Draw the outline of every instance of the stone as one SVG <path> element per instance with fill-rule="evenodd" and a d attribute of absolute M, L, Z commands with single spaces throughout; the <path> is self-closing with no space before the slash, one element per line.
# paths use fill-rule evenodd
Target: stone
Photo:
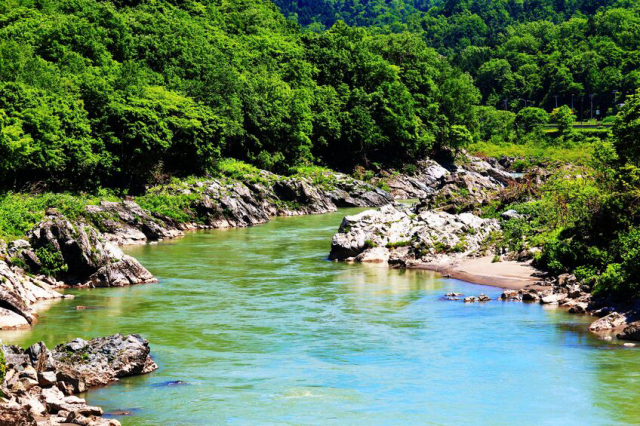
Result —
<path fill-rule="evenodd" d="M 52 371 L 43 371 L 45 372 L 38 373 L 38 382 L 40 386 L 45 387 L 49 387 L 54 386 L 57 382 L 56 373 Z"/>
<path fill-rule="evenodd" d="M 522 300 L 525 301 L 536 301 L 540 300 L 540 296 L 536 290 L 530 290 L 528 291 L 523 291 L 522 296 Z"/>
<path fill-rule="evenodd" d="M 514 290 L 506 290 L 501 294 L 500 299 L 505 300 L 515 301 L 522 300 L 522 296 L 518 291 Z"/>
<path fill-rule="evenodd" d="M 627 319 L 625 315 L 617 312 L 613 312 L 597 320 L 590 325 L 589 330 L 596 332 L 607 331 L 615 329 L 625 324 Z"/>
<path fill-rule="evenodd" d="M 637 345 L 633 343 L 624 343 L 623 346 L 628 347 L 634 347 Z"/>
<path fill-rule="evenodd" d="M 515 210 L 508 210 L 500 214 L 500 217 L 506 220 L 515 219 L 519 219 L 524 217 L 524 216 L 520 214 Z"/>
<path fill-rule="evenodd" d="M 461 293 L 454 292 L 450 292 L 445 294 L 445 297 L 460 297 L 464 295 Z"/>
<path fill-rule="evenodd" d="M 554 293 L 556 294 L 551 294 L 544 296 L 540 299 L 540 303 L 545 304 L 557 304 L 563 300 L 567 298 L 567 295 L 563 293 Z"/>
<path fill-rule="evenodd" d="M 0 308 L 0 330 L 5 330 L 18 329 L 29 328 L 30 324 L 26 317 L 17 313 L 4 308 Z"/>
<path fill-rule="evenodd" d="M 84 349 L 88 346 L 88 343 L 84 340 L 80 338 L 77 338 L 73 340 L 66 344 L 66 349 L 72 352 L 76 352 L 80 351 Z"/>
<path fill-rule="evenodd" d="M 588 305 L 587 303 L 577 303 L 572 306 L 571 307 L 568 312 L 570 313 L 577 314 L 586 314 L 586 310 Z"/>
<path fill-rule="evenodd" d="M 390 253 L 388 249 L 384 247 L 373 247 L 375 248 L 368 249 L 358 255 L 356 258 L 357 261 L 365 263 L 387 263 L 390 257 Z"/>
<path fill-rule="evenodd" d="M 480 294 L 478 297 L 478 301 L 483 302 L 490 301 L 491 299 L 490 297 L 484 294 Z"/>
<path fill-rule="evenodd" d="M 17 405 L 5 404 L 0 403 L 0 425 L 5 426 L 37 426 L 35 419 L 29 409 Z"/>
<path fill-rule="evenodd" d="M 60 277 L 67 283 L 94 287 L 115 286 L 154 282 L 155 280 L 148 270 L 131 257 L 124 254 L 120 248 L 102 238 L 100 233 L 92 226 L 82 222 L 71 222 L 61 217 L 56 216 L 46 218 L 34 227 L 29 234 L 31 245 L 36 248 L 45 247 L 58 251 L 67 266 L 67 270 L 60 273 Z"/>
<path fill-rule="evenodd" d="M 417 206 L 411 207 L 403 205 L 386 205 L 377 210 L 368 210 L 357 215 L 345 217 L 338 231 L 333 238 L 329 257 L 333 260 L 345 260 L 352 257 L 360 261 L 368 256 L 357 257 L 363 252 L 377 248 L 375 260 L 387 260 L 395 265 L 405 265 L 415 261 L 424 263 L 454 260 L 477 256 L 487 249 L 484 242 L 491 233 L 500 230 L 497 220 L 491 219 L 483 219 L 470 213 L 454 214 L 420 210 Z M 387 247 L 396 247 L 401 246 L 387 257 Z"/>
<path fill-rule="evenodd" d="M 618 338 L 624 340 L 629 340 L 640 341 L 640 321 L 636 321 L 630 323 L 624 327 L 623 331 L 617 335 Z"/>
<path fill-rule="evenodd" d="M 71 394 L 82 392 L 91 387 L 104 385 L 125 376 L 149 373 L 157 368 L 149 355 L 148 341 L 136 335 L 125 336 L 118 334 L 107 337 L 88 340 L 77 339 L 61 344 L 49 352 L 44 343 L 38 343 L 25 350 L 15 346 L 3 346 L 8 368 L 2 390 L 6 399 L 0 399 L 0 425 L 33 425 L 46 426 L 70 423 L 92 425 L 118 425 L 118 422 L 102 418 L 102 408 L 88 405 L 85 400 Z"/>
<path fill-rule="evenodd" d="M 478 298 L 474 296 L 467 296 L 469 297 L 465 297 L 464 300 L 465 303 L 474 303 L 478 301 Z"/>

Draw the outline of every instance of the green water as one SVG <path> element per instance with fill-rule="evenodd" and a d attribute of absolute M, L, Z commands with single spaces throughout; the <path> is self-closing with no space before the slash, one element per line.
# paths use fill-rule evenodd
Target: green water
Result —
<path fill-rule="evenodd" d="M 446 291 L 498 296 L 499 290 L 441 278 L 429 272 L 392 270 L 370 265 L 350 265 L 326 261 L 330 239 L 347 210 L 335 214 L 277 219 L 260 227 L 194 233 L 176 241 L 128 249 L 160 279 L 160 283 L 126 288 L 74 291 L 78 298 L 53 304 L 41 317 L 39 324 L 32 331 L 0 333 L 0 338 L 23 346 L 42 339 L 49 345 L 79 337 L 88 338 L 116 333 L 140 333 L 149 340 L 160 371 L 146 376 L 130 378 L 87 394 L 88 401 L 107 410 L 130 410 L 134 415 L 117 418 L 125 425 L 211 425 L 215 424 L 268 425 L 391 425 L 395 424 L 594 425 L 640 423 L 640 351 L 596 339 L 584 330 L 587 319 L 532 304 L 494 302 L 473 305 L 439 300 Z M 76 305 L 97 306 L 95 310 L 75 310 Z M 165 382 L 183 380 L 187 385 L 165 386 Z"/>

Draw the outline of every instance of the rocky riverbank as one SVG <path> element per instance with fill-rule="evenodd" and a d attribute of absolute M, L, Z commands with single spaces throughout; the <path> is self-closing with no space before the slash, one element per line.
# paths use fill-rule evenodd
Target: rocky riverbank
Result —
<path fill-rule="evenodd" d="M 488 203 L 509 185 L 515 183 L 515 179 L 496 162 L 492 164 L 479 158 L 466 157 L 462 165 L 444 167 L 430 160 L 423 162 L 413 176 L 398 175 L 387 181 L 395 197 L 420 196 L 420 202 L 412 206 L 395 204 L 345 217 L 332 242 L 330 258 L 336 260 L 351 260 L 367 262 L 387 262 L 392 265 L 406 267 L 421 267 L 450 265 L 464 259 L 487 255 L 493 248 L 501 228 L 496 219 L 484 219 L 472 212 Z"/>
<path fill-rule="evenodd" d="M 574 275 L 566 274 L 554 277 L 536 270 L 531 265 L 531 260 L 537 248 L 530 248 L 522 252 L 509 252 L 502 242 L 503 238 L 500 219 L 479 217 L 483 207 L 497 200 L 504 203 L 514 193 L 536 190 L 550 176 L 546 170 L 533 169 L 524 178 L 516 179 L 495 160 L 467 158 L 460 166 L 441 165 L 431 160 L 424 161 L 412 175 L 387 175 L 386 181 L 395 198 L 418 197 L 421 201 L 411 206 L 395 204 L 345 217 L 333 239 L 329 256 L 333 260 L 386 263 L 391 267 L 420 268 L 434 270 L 463 280 L 506 288 L 501 299 L 507 301 L 527 301 L 563 307 L 572 313 L 587 314 L 601 317 L 590 326 L 590 330 L 608 338 L 615 336 L 621 339 L 640 340 L 640 305 L 592 296 L 592 283 L 578 281 Z M 502 219 L 508 220 L 518 215 L 515 211 L 502 212 Z M 469 297 L 468 302 L 488 300 Z"/>
<path fill-rule="evenodd" d="M 82 212 L 71 217 L 56 209 L 48 209 L 43 220 L 36 224 L 23 239 L 0 245 L 0 329 L 25 328 L 34 323 L 37 317 L 37 302 L 65 297 L 55 289 L 70 286 L 95 287 L 110 287 L 155 282 L 154 276 L 135 259 L 124 254 L 118 246 L 130 244 L 142 244 L 180 236 L 187 230 L 252 226 L 267 222 L 272 216 L 315 214 L 335 211 L 339 207 L 368 206 L 381 206 L 392 202 L 392 196 L 381 189 L 343 174 L 324 171 L 316 175 L 287 177 L 262 171 L 239 178 L 223 177 L 218 179 L 181 181 L 148 189 L 148 193 L 139 200 L 150 208 L 144 209 L 131 197 L 121 201 L 102 201 L 95 205 L 87 205 Z"/>
<path fill-rule="evenodd" d="M 37 343 L 25 350 L 15 346 L 0 346 L 5 358 L 0 361 L 0 375 L 3 379 L 0 388 L 2 395 L 0 399 L 0 424 L 7 426 L 48 426 L 66 424 L 73 424 L 87 426 L 116 426 L 120 424 L 117 420 L 102 418 L 103 412 L 102 408 L 87 405 L 85 400 L 74 395 L 95 387 L 103 386 L 118 380 L 123 377 L 150 373 L 158 368 L 149 355 L 150 349 L 147 341 L 137 335 L 117 335 L 85 341 L 81 339 L 76 339 L 49 350 L 43 342 Z"/>

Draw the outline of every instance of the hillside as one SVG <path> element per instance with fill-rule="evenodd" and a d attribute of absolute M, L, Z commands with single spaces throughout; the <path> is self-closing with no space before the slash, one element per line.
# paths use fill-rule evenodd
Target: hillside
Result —
<path fill-rule="evenodd" d="M 323 34 L 304 33 L 284 18 L 272 4 L 260 0 L 195 2 L 66 0 L 28 3 L 3 2 L 0 6 L 0 94 L 1 147 L 4 161 L 0 162 L 0 187 L 7 189 L 34 187 L 90 190 L 101 186 L 138 191 L 147 183 L 166 180 L 169 176 L 206 175 L 223 155 L 235 157 L 277 172 L 288 172 L 290 167 L 317 163 L 345 171 L 423 157 L 434 150 L 467 142 L 471 137 L 464 125 L 471 121 L 472 107 L 480 99 L 468 76 L 450 66 L 416 34 L 376 35 L 367 30 L 338 25 Z"/>
<path fill-rule="evenodd" d="M 614 103 L 623 101 L 627 94 L 634 92 L 640 84 L 636 58 L 640 36 L 637 30 L 640 19 L 638 1 L 559 1 L 541 0 L 509 1 L 435 1 L 431 2 L 393 1 L 338 2 L 294 0 L 275 0 L 276 5 L 291 19 L 316 30 L 342 20 L 351 25 L 373 27 L 379 33 L 395 33 L 406 31 L 418 34 L 431 46 L 447 57 L 456 65 L 473 76 L 486 104 L 502 109 L 506 99 L 509 109 L 519 109 L 531 103 L 549 110 L 566 103 L 586 118 L 591 118 L 591 100 L 589 95 L 594 94 L 593 115 L 615 113 Z"/>

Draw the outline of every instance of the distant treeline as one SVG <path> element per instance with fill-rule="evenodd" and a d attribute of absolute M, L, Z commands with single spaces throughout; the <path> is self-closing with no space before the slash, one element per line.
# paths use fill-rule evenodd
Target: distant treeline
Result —
<path fill-rule="evenodd" d="M 329 27 L 339 19 L 353 25 L 371 27 L 373 31 L 386 34 L 407 31 L 419 34 L 428 44 L 450 59 L 452 63 L 473 76 L 486 104 L 503 109 L 507 99 L 509 109 L 522 109 L 527 103 L 550 110 L 557 105 L 573 105 L 576 113 L 591 116 L 591 100 L 589 95 L 594 95 L 593 112 L 600 111 L 602 116 L 615 112 L 614 106 L 640 87 L 640 2 L 633 0 L 426 0 L 362 0 L 274 0 L 286 15 L 313 30 Z"/>

